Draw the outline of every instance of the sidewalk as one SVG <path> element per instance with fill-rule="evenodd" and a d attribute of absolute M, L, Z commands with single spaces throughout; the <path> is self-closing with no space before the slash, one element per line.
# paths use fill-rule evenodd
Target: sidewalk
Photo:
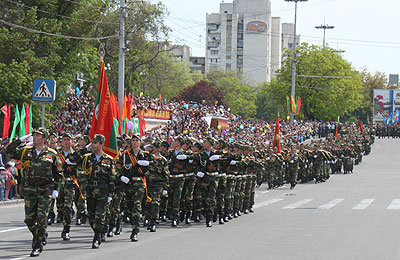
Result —
<path fill-rule="evenodd" d="M 24 203 L 24 199 L 14 199 L 12 200 L 4 201 L 0 201 L 0 207 L 4 205 L 20 204 L 23 204 Z"/>

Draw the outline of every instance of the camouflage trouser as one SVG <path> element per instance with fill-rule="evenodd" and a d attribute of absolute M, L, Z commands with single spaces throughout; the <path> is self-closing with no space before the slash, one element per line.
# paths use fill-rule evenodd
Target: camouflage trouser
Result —
<path fill-rule="evenodd" d="M 292 167 L 288 168 L 288 181 L 292 184 L 294 184 L 296 182 L 297 178 L 297 173 L 298 171 L 296 166 L 296 168 Z"/>
<path fill-rule="evenodd" d="M 223 216 L 225 211 L 224 209 L 225 207 L 225 195 L 227 188 L 227 177 L 225 176 L 220 176 L 219 179 L 216 194 L 216 213 L 220 214 L 220 216 Z"/>
<path fill-rule="evenodd" d="M 159 214 L 160 204 L 164 184 L 159 182 L 151 182 L 147 184 L 148 186 L 148 195 L 152 198 L 152 202 L 146 202 L 145 205 L 145 213 L 146 217 L 152 220 L 155 220 L 159 218 Z"/>
<path fill-rule="evenodd" d="M 74 200 L 75 194 L 75 189 L 76 185 L 71 181 L 66 181 L 64 185 L 63 186 L 64 195 L 63 212 L 63 225 L 65 226 L 69 226 L 71 225 L 72 217 L 72 205 Z"/>
<path fill-rule="evenodd" d="M 121 204 L 125 194 L 123 191 L 116 191 L 111 202 L 110 209 L 110 213 L 109 220 L 108 222 L 110 226 L 115 226 L 121 223 L 120 215 L 121 209 Z"/>
<path fill-rule="evenodd" d="M 274 184 L 273 185 L 275 176 L 275 170 L 273 168 L 269 168 L 267 171 L 267 180 L 268 186 L 270 189 L 273 188 Z"/>
<path fill-rule="evenodd" d="M 236 184 L 234 190 L 234 197 L 233 208 L 236 212 L 237 211 L 239 210 L 241 205 L 240 202 L 241 191 L 242 183 L 244 179 L 243 177 L 238 177 L 239 175 L 236 178 Z"/>
<path fill-rule="evenodd" d="M 227 177 L 226 191 L 225 194 L 225 206 L 224 208 L 225 214 L 230 214 L 233 210 L 233 202 L 235 183 L 235 178 L 233 177 Z"/>
<path fill-rule="evenodd" d="M 56 200 L 57 216 L 57 218 L 61 221 L 63 221 L 64 207 L 64 185 L 65 185 L 64 181 L 62 181 L 58 188 L 58 196 Z"/>
<path fill-rule="evenodd" d="M 239 210 L 243 209 L 243 206 L 245 198 L 245 190 L 247 182 L 247 177 L 242 177 L 242 179 L 239 196 Z"/>
<path fill-rule="evenodd" d="M 244 180 L 243 200 L 243 201 L 241 210 L 249 209 L 250 201 L 251 188 L 252 180 L 252 176 L 248 175 L 247 174 Z"/>
<path fill-rule="evenodd" d="M 77 215 L 78 218 L 83 217 L 81 216 L 85 214 L 86 206 L 86 199 L 85 201 L 86 193 L 87 180 L 80 178 L 78 178 L 78 182 L 80 186 L 82 193 L 82 194 L 84 198 L 81 198 L 79 189 L 77 188 L 79 187 L 75 187 L 75 191 L 77 199 L 76 201 Z M 84 178 L 86 178 L 85 176 Z"/>
<path fill-rule="evenodd" d="M 313 175 L 313 179 L 314 177 L 316 181 L 320 181 L 321 180 L 321 176 L 322 166 L 321 164 L 313 164 L 312 173 Z"/>
<path fill-rule="evenodd" d="M 166 195 L 161 197 L 160 202 L 160 207 L 159 212 L 160 210 L 160 215 L 166 215 L 167 211 L 168 203 L 168 194 Z"/>
<path fill-rule="evenodd" d="M 54 216 L 55 216 L 54 210 L 55 202 L 56 200 L 52 198 L 51 201 L 51 205 L 50 203 L 48 215 L 50 218 L 50 214 Z"/>
<path fill-rule="evenodd" d="M 255 203 L 255 189 L 257 182 L 257 178 L 258 177 L 254 176 L 252 178 L 251 186 L 250 201 L 249 205 L 249 209 L 251 209 Z"/>
<path fill-rule="evenodd" d="M 180 206 L 181 211 L 188 213 L 191 213 L 193 210 L 193 196 L 196 179 L 197 178 L 193 175 L 194 176 L 185 177 L 184 185 L 182 190 Z"/>
<path fill-rule="evenodd" d="M 205 196 L 205 206 L 206 216 L 210 217 L 214 215 L 214 212 L 216 208 L 216 194 L 219 178 L 216 176 L 209 175 L 205 175 L 204 177 L 205 179 L 204 180 L 206 185 L 205 187 L 206 191 Z"/>
<path fill-rule="evenodd" d="M 28 228 L 32 234 L 40 240 L 43 239 L 46 232 L 47 226 L 48 211 L 51 201 L 52 187 L 41 187 L 37 188 L 28 184 L 26 184 L 24 188 L 25 216 L 25 222 Z"/>
<path fill-rule="evenodd" d="M 145 188 L 144 183 L 140 180 L 136 180 L 138 181 L 130 181 L 126 189 L 127 211 L 130 218 L 132 228 L 132 232 L 133 231 L 139 232 L 139 226 L 142 202 L 143 198 L 145 194 Z"/>
<path fill-rule="evenodd" d="M 169 186 L 168 195 L 169 195 L 168 206 L 171 210 L 171 213 L 172 217 L 177 219 L 179 215 L 180 205 L 180 201 L 183 188 L 184 184 L 184 179 L 182 178 L 170 178 L 169 182 Z"/>
<path fill-rule="evenodd" d="M 102 189 L 96 187 L 98 186 L 89 186 L 88 184 L 87 191 L 87 206 L 89 222 L 92 228 L 95 233 L 99 233 L 103 232 L 107 228 L 105 220 L 106 216 L 108 194 Z"/>
<path fill-rule="evenodd" d="M 194 212 L 198 213 L 204 210 L 204 202 L 206 195 L 205 196 L 206 190 L 206 181 L 203 179 L 205 178 L 198 178 L 195 183 L 195 186 L 193 196 L 193 202 Z"/>

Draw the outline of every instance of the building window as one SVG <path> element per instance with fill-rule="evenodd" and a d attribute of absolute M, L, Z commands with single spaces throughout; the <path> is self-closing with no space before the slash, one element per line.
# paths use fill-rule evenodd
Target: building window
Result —
<path fill-rule="evenodd" d="M 239 39 L 243 39 L 243 33 L 238 33 L 237 39 L 238 38 Z"/>
<path fill-rule="evenodd" d="M 244 27 L 244 24 L 243 23 L 239 23 L 238 25 L 238 29 L 242 29 L 243 31 Z"/>
<path fill-rule="evenodd" d="M 231 51 L 226 51 L 226 55 L 229 56 L 231 56 Z"/>
<path fill-rule="evenodd" d="M 238 41 L 237 46 L 239 47 L 243 47 L 243 41 Z"/>
<path fill-rule="evenodd" d="M 219 33 L 209 33 L 208 35 L 210 39 L 215 40 L 220 40 L 221 38 L 221 34 Z"/>
<path fill-rule="evenodd" d="M 215 31 L 219 29 L 219 25 L 217 24 L 208 24 L 208 30 L 211 31 Z"/>
<path fill-rule="evenodd" d="M 217 64 L 219 61 L 219 59 L 217 58 L 211 58 L 210 61 L 211 64 Z"/>
<path fill-rule="evenodd" d="M 227 25 L 227 30 L 232 30 L 232 25 Z"/>
<path fill-rule="evenodd" d="M 228 41 L 227 41 L 226 45 L 227 47 L 231 47 L 232 46 L 232 42 Z"/>
<path fill-rule="evenodd" d="M 231 64 L 232 62 L 232 60 L 231 59 L 227 59 L 226 62 L 227 64 Z"/>
<path fill-rule="evenodd" d="M 227 34 L 227 38 L 231 39 L 232 38 L 232 34 Z"/>
<path fill-rule="evenodd" d="M 243 50 L 237 50 L 237 54 L 239 55 L 243 55 Z"/>
<path fill-rule="evenodd" d="M 218 55 L 219 53 L 219 51 L 217 50 L 211 50 L 211 55 Z"/>

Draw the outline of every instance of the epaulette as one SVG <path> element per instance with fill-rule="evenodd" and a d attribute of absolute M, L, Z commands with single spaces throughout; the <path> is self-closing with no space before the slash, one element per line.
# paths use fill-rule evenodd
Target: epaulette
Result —
<path fill-rule="evenodd" d="M 49 148 L 48 146 L 48 151 L 52 152 L 56 154 L 57 154 L 57 151 L 52 148 Z"/>

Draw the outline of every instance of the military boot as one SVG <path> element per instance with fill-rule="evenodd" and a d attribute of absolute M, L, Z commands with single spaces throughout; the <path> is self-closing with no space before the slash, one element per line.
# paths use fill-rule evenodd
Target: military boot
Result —
<path fill-rule="evenodd" d="M 225 214 L 224 217 L 224 222 L 229 222 L 229 214 Z"/>
<path fill-rule="evenodd" d="M 137 231 L 133 230 L 135 231 L 132 231 L 132 233 L 130 237 L 132 243 L 133 242 L 138 242 Z"/>
<path fill-rule="evenodd" d="M 143 226 L 148 226 L 149 224 L 149 220 L 146 216 L 143 222 Z"/>
<path fill-rule="evenodd" d="M 80 216 L 76 218 L 76 225 L 81 225 L 82 224 L 81 217 Z"/>
<path fill-rule="evenodd" d="M 185 218 L 185 213 L 186 212 L 182 211 L 181 210 L 179 220 L 180 222 L 184 222 Z"/>
<path fill-rule="evenodd" d="M 43 238 L 42 243 L 44 247 L 47 243 L 48 232 L 46 232 L 44 237 Z"/>
<path fill-rule="evenodd" d="M 48 218 L 48 225 L 52 225 L 54 222 L 55 216 L 54 212 L 50 212 Z"/>
<path fill-rule="evenodd" d="M 83 213 L 81 217 L 81 224 L 86 224 L 87 218 L 87 214 L 85 213 Z"/>
<path fill-rule="evenodd" d="M 103 232 L 101 234 L 101 242 L 105 242 L 106 240 L 106 234 L 107 233 Z"/>
<path fill-rule="evenodd" d="M 222 214 L 220 214 L 219 217 L 219 224 L 224 224 L 225 223 L 224 218 Z"/>
<path fill-rule="evenodd" d="M 187 212 L 186 214 L 186 218 L 185 223 L 189 225 L 191 224 L 191 212 Z"/>
<path fill-rule="evenodd" d="M 35 257 L 39 256 L 43 249 L 43 246 L 42 241 L 38 240 L 36 240 L 30 255 L 31 257 Z"/>
<path fill-rule="evenodd" d="M 70 234 L 69 236 L 70 228 L 69 226 L 64 226 L 64 228 L 61 234 L 61 238 L 62 237 L 64 241 L 69 241 L 70 239 Z"/>
<path fill-rule="evenodd" d="M 212 220 L 212 216 L 207 216 L 206 219 L 206 226 L 208 227 L 212 227 L 213 221 Z"/>
<path fill-rule="evenodd" d="M 116 230 L 114 234 L 116 235 L 120 235 L 122 231 L 122 227 L 121 227 L 120 223 L 117 223 Z"/>
<path fill-rule="evenodd" d="M 156 232 L 156 222 L 153 218 L 150 223 L 150 230 L 149 228 L 150 232 Z"/>
<path fill-rule="evenodd" d="M 94 235 L 92 245 L 92 249 L 98 249 L 101 243 L 101 239 L 99 231 L 98 233 L 97 231 Z"/>
<path fill-rule="evenodd" d="M 194 221 L 194 222 L 199 223 L 197 222 L 201 222 L 199 214 L 199 212 L 195 212 L 193 217 Z"/>
<path fill-rule="evenodd" d="M 178 225 L 178 220 L 175 218 L 172 220 L 171 227 L 177 227 Z"/>
<path fill-rule="evenodd" d="M 107 233 L 107 237 L 113 237 L 114 235 L 113 231 L 114 227 L 113 225 L 109 225 L 108 232 Z"/>

